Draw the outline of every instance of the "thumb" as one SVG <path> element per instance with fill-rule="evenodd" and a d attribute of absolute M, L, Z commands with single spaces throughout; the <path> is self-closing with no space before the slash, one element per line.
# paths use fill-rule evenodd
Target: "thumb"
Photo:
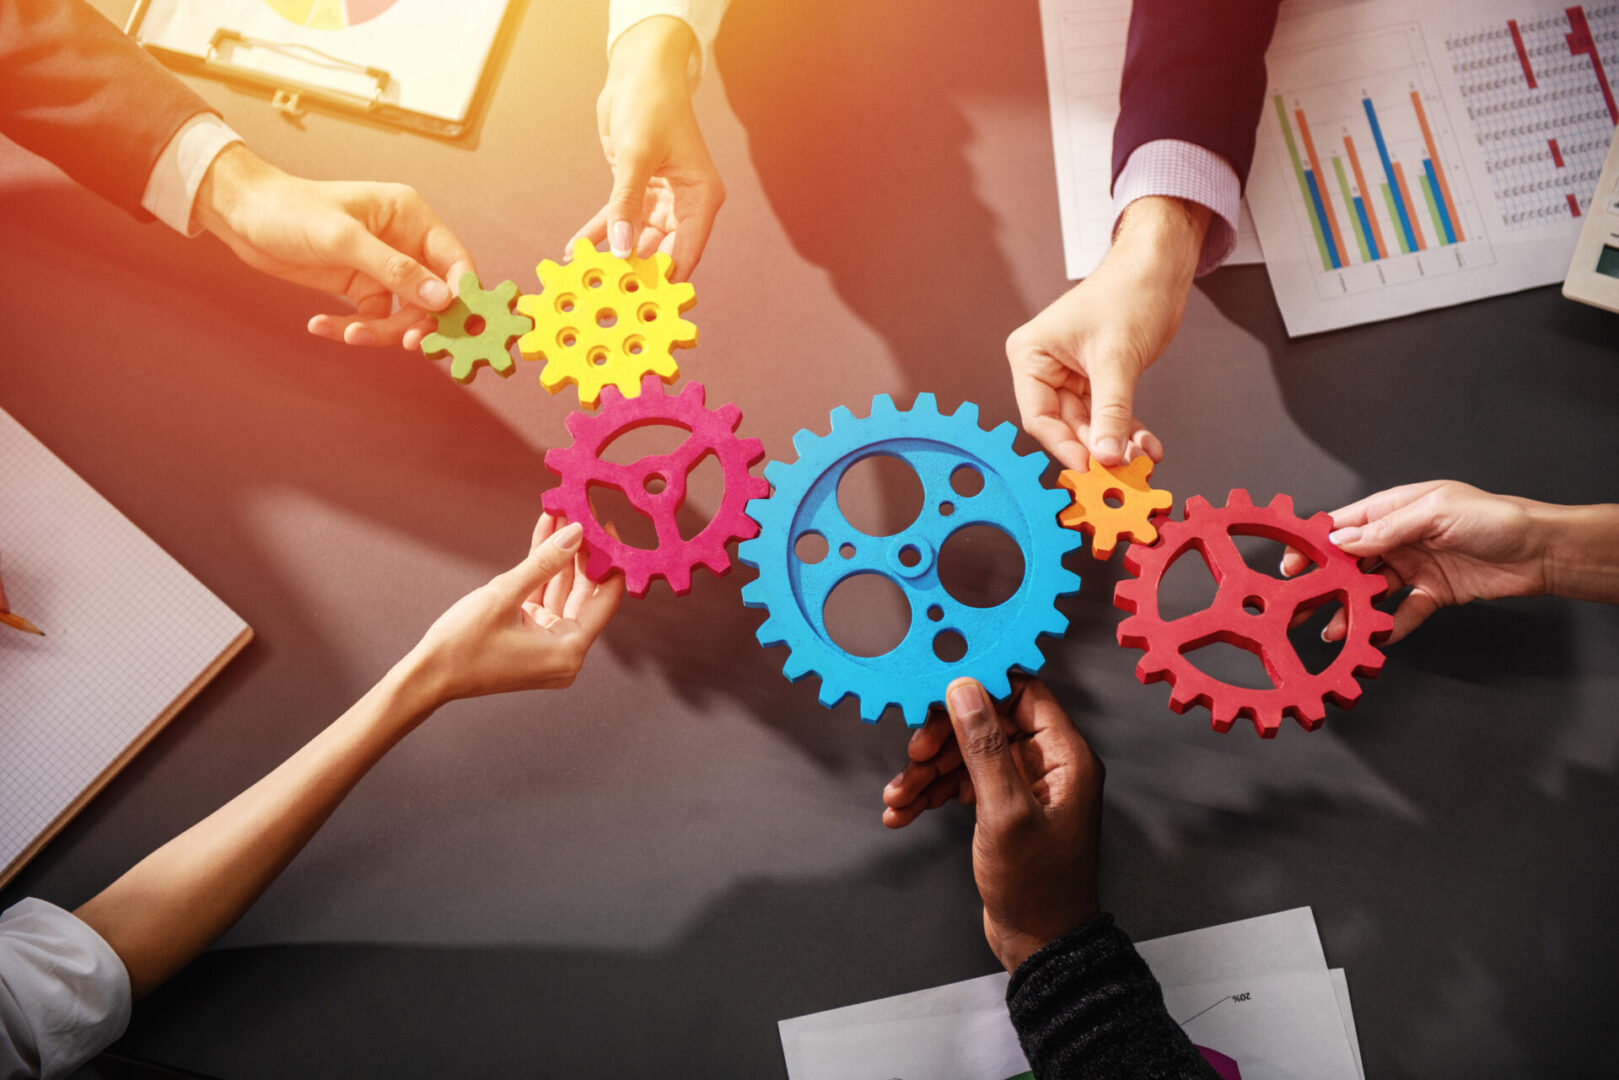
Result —
<path fill-rule="evenodd" d="M 607 233 L 611 254 L 620 257 L 630 257 L 643 225 L 642 220 L 647 188 L 653 169 L 651 161 L 644 153 L 622 153 L 617 156 L 614 165 L 614 185 L 606 209 L 608 226 Z"/>
<path fill-rule="evenodd" d="M 583 528 L 578 522 L 567 525 L 531 549 L 527 557 L 515 567 L 497 576 L 490 584 L 515 604 L 525 600 L 536 590 L 572 564 L 575 554 L 581 546 Z"/>
<path fill-rule="evenodd" d="M 1362 526 L 1351 526 L 1335 530 L 1329 538 L 1339 549 L 1358 558 L 1383 555 L 1398 548 L 1421 542 L 1432 533 L 1436 522 L 1432 508 L 1427 499 L 1419 499 L 1378 518 L 1372 519 Z"/>
<path fill-rule="evenodd" d="M 451 303 L 452 295 L 449 286 L 415 259 L 384 242 L 357 223 L 340 242 L 336 255 L 344 265 L 367 275 L 397 296 L 403 305 L 418 305 L 430 311 L 441 311 Z"/>
<path fill-rule="evenodd" d="M 1133 392 L 1137 374 L 1120 358 L 1110 356 L 1091 366 L 1089 376 L 1091 393 L 1090 452 L 1106 466 L 1115 467 L 1123 464 L 1125 448 L 1130 439 L 1133 416 Z"/>
<path fill-rule="evenodd" d="M 963 678 L 953 682 L 947 691 L 946 702 L 963 761 L 971 777 L 978 803 L 982 810 L 996 812 L 1022 798 L 1026 793 L 1026 786 L 1012 758 L 1011 745 L 984 689 L 975 679 Z"/>

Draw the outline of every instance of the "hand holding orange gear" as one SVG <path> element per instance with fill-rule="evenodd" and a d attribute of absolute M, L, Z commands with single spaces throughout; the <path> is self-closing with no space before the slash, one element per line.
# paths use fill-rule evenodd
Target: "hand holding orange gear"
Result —
<path fill-rule="evenodd" d="M 1153 460 L 1143 455 L 1118 468 L 1108 468 L 1092 456 L 1088 471 L 1066 470 L 1060 474 L 1057 484 L 1073 492 L 1073 504 L 1058 515 L 1060 525 L 1079 530 L 1090 538 L 1092 554 L 1099 559 L 1108 560 L 1120 538 L 1143 544 L 1153 544 L 1159 535 L 1151 517 L 1157 513 L 1170 511 L 1174 496 L 1166 490 L 1150 488 L 1148 481 L 1154 468 Z"/>

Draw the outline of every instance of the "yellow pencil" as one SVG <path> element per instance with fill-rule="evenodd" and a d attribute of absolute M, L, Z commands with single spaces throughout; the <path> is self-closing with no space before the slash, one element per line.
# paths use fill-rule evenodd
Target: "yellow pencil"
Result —
<path fill-rule="evenodd" d="M 28 620 L 11 612 L 0 611 L 0 623 L 22 632 L 41 636 L 45 633 Z"/>

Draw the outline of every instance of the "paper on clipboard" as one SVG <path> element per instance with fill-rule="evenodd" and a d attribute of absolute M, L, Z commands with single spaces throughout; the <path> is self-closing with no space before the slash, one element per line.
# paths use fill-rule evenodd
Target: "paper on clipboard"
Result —
<path fill-rule="evenodd" d="M 200 71 L 224 78 L 245 77 L 333 94 L 389 118 L 390 114 L 416 115 L 439 122 L 427 126 L 441 134 L 457 134 L 468 118 L 507 10 L 509 0 L 459 0 L 451 14 L 440 0 L 147 0 L 131 18 L 129 32 L 145 47 L 202 65 Z"/>

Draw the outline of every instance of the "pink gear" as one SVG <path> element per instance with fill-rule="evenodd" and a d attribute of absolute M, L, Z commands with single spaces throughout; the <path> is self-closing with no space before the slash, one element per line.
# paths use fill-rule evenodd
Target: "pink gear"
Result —
<path fill-rule="evenodd" d="M 701 564 L 720 577 L 732 566 L 726 544 L 756 536 L 759 526 L 743 511 L 749 499 L 768 496 L 768 482 L 749 473 L 750 467 L 765 456 L 761 440 L 736 436 L 742 412 L 732 403 L 713 410 L 706 408 L 703 384 L 690 382 L 678 395 L 668 395 L 656 374 L 646 376 L 638 396 L 625 399 L 615 386 L 604 387 L 598 413 L 573 412 L 565 422 L 575 441 L 571 447 L 549 450 L 544 464 L 561 477 L 561 483 L 543 494 L 544 509 L 583 524 L 588 575 L 597 580 L 616 569 L 625 572 L 627 593 L 644 596 L 654 577 L 663 576 L 677 596 L 690 592 L 692 568 Z M 660 546 L 649 551 L 613 538 L 595 518 L 587 495 L 591 482 L 620 489 L 635 509 L 653 521 Z M 682 538 L 676 516 L 684 503 L 688 474 L 709 452 L 714 454 L 724 473 L 722 502 L 707 525 L 691 539 Z M 614 438 L 629 430 L 659 424 L 691 432 L 676 450 L 621 466 L 600 459 L 600 453 Z"/>
<path fill-rule="evenodd" d="M 1393 616 L 1374 608 L 1389 587 L 1380 575 L 1362 572 L 1355 559 L 1336 548 L 1327 538 L 1333 527 L 1330 514 L 1318 513 L 1306 521 L 1295 516 L 1291 498 L 1280 494 L 1266 507 L 1255 507 L 1246 490 L 1231 490 L 1226 507 L 1215 508 L 1199 495 L 1187 500 L 1183 521 L 1158 518 L 1159 540 L 1149 548 L 1135 543 L 1126 553 L 1124 567 L 1137 578 L 1121 580 L 1116 587 L 1114 605 L 1132 614 L 1119 625 L 1117 635 L 1121 646 L 1146 650 L 1135 671 L 1142 684 L 1168 679 L 1173 688 L 1169 706 L 1179 714 L 1200 703 L 1211 709 L 1213 730 L 1225 732 L 1239 716 L 1248 716 L 1262 738 L 1275 737 L 1284 716 L 1291 715 L 1307 730 L 1317 729 L 1325 719 L 1324 697 L 1347 709 L 1362 695 L 1356 676 L 1376 677 L 1386 660 L 1375 645 L 1387 639 L 1393 627 Z M 1349 626 L 1339 655 L 1319 674 L 1311 674 L 1300 661 L 1287 636 L 1293 613 L 1335 599 L 1344 605 Z M 1189 547 L 1199 550 L 1219 588 L 1208 609 L 1166 622 L 1159 614 L 1158 593 L 1165 572 Z M 1274 685 L 1269 689 L 1238 688 L 1203 673 L 1185 654 L 1216 641 L 1236 645 L 1261 657 Z M 1258 535 L 1291 545 L 1313 561 L 1313 569 L 1286 581 L 1250 569 L 1232 539 L 1234 535 Z"/>

